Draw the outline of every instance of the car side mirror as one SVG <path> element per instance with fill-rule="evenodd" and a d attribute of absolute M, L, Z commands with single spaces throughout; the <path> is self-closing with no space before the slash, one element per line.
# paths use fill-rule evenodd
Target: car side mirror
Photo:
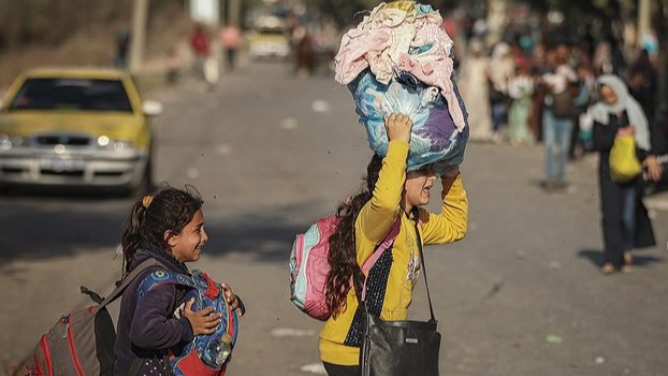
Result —
<path fill-rule="evenodd" d="M 151 117 L 160 115 L 163 111 L 163 105 L 159 102 L 157 101 L 147 100 L 143 102 L 143 113 L 147 116 Z"/>

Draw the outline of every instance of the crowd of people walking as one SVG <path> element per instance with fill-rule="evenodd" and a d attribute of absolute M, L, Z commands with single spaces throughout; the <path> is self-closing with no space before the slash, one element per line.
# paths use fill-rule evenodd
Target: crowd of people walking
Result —
<path fill-rule="evenodd" d="M 656 49 L 651 44 L 642 46 L 631 64 L 627 64 L 625 56 L 612 38 L 590 43 L 577 43 L 564 39 L 549 43 L 527 41 L 518 37 L 515 43 L 500 42 L 492 46 L 485 46 L 480 39 L 472 38 L 469 42 L 460 77 L 460 85 L 470 113 L 471 139 L 475 142 L 508 142 L 513 145 L 529 145 L 542 142 L 544 150 L 544 175 L 540 186 L 547 192 L 567 192 L 569 185 L 566 172 L 566 163 L 588 153 L 598 153 L 600 162 L 598 174 L 600 188 L 604 255 L 602 271 L 607 274 L 617 271 L 629 272 L 633 259 L 631 250 L 655 245 L 652 225 L 642 200 L 646 187 L 660 183 L 665 178 L 660 156 L 666 153 L 665 109 L 658 105 L 658 82 Z M 611 172 L 611 153 L 615 142 L 624 137 L 630 138 L 640 167 L 637 174 L 628 180 L 620 181 Z"/>

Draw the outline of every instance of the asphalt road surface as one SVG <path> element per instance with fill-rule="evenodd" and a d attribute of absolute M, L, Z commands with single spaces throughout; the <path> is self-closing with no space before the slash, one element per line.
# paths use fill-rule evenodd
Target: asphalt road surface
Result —
<path fill-rule="evenodd" d="M 441 336 L 441 375 L 512 376 L 618 375 L 665 376 L 668 368 L 668 272 L 666 248 L 668 211 L 652 210 L 659 247 L 637 253 L 638 266 L 629 274 L 604 277 L 597 271 L 602 249 L 594 157 L 569 166 L 568 175 L 574 186 L 565 194 L 546 194 L 538 188 L 543 166 L 542 148 L 471 144 L 462 170 L 470 201 L 469 235 L 457 244 L 426 249 L 426 259 Z M 205 200 L 204 212 L 210 240 L 202 260 L 190 268 L 201 268 L 217 280 L 229 283 L 248 305 L 229 375 L 255 376 L 323 374 L 318 360 L 317 335 L 320 324 L 300 313 L 288 300 L 288 261 L 292 240 L 318 218 L 331 213 L 337 204 L 356 189 L 371 154 L 347 90 L 325 75 L 297 81 L 286 67 L 277 63 L 252 64 L 224 79 L 212 93 L 193 85 L 155 91 L 145 96 L 163 101 L 166 112 L 154 121 L 158 142 L 156 153 L 157 182 L 166 181 L 176 186 L 195 185 Z M 120 258 L 115 256 L 121 225 L 133 201 L 113 194 L 69 192 L 17 191 L 0 198 L 0 361 L 8 369 L 31 350 L 39 338 L 62 314 L 89 303 L 78 292 L 80 284 L 106 294 L 120 274 Z M 412 318 L 427 318 L 422 282 L 415 293 Z M 429 206 L 438 210 L 438 201 Z"/>

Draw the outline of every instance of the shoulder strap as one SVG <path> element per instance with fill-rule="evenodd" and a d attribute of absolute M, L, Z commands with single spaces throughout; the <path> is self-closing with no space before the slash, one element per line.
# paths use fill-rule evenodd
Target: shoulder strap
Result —
<path fill-rule="evenodd" d="M 430 313 L 431 317 L 430 321 L 436 323 L 437 323 L 434 312 L 426 272 L 426 267 L 424 259 L 422 241 L 418 226 L 419 226 L 419 210 L 416 206 L 413 210 L 415 225 L 415 229 L 417 240 L 418 249 L 424 277 L 426 290 L 428 298 Z M 361 301 L 358 296 L 358 304 L 366 309 L 365 303 L 366 293 L 366 279 L 362 289 L 362 294 Z M 353 282 L 359 285 L 359 281 L 355 277 Z M 400 217 L 397 221 L 400 222 Z M 381 253 L 380 251 L 375 253 Z"/>
<path fill-rule="evenodd" d="M 198 284 L 190 277 L 184 274 L 176 273 L 166 270 L 160 269 L 146 275 L 140 283 L 137 292 L 139 301 L 149 292 L 155 288 L 167 284 L 179 286 L 185 286 L 189 288 L 197 288 Z"/>
<path fill-rule="evenodd" d="M 159 266 L 165 268 L 164 264 L 155 259 L 152 258 L 144 261 L 140 264 L 129 274 L 122 280 L 121 284 L 108 295 L 104 299 L 96 309 L 96 312 L 100 310 L 120 297 L 126 288 L 140 275 L 146 270 L 151 267 L 155 266 Z"/>
<path fill-rule="evenodd" d="M 369 272 L 384 252 L 392 246 L 400 230 L 403 213 L 401 211 L 396 219 L 387 236 L 374 252 L 371 256 L 364 264 L 362 267 L 363 274 Z M 361 291 L 361 301 L 363 302 L 366 300 L 367 280 L 369 280 L 365 278 Z M 359 289 L 359 282 L 357 285 Z M 353 283 L 357 283 L 354 280 Z"/>
<path fill-rule="evenodd" d="M 430 294 L 426 272 L 426 264 L 424 258 L 422 241 L 419 229 L 419 210 L 416 206 L 413 210 L 415 223 L 415 230 L 417 239 L 417 243 L 424 277 L 426 290 L 428 298 L 430 313 L 432 322 L 436 323 L 437 321 L 434 314 L 433 306 Z"/>
<path fill-rule="evenodd" d="M 385 251 L 390 248 L 397 236 L 400 230 L 402 213 L 400 213 L 396 219 L 388 234 L 383 241 L 365 263 L 363 264 L 362 269 L 364 273 L 368 272 L 375 264 Z"/>

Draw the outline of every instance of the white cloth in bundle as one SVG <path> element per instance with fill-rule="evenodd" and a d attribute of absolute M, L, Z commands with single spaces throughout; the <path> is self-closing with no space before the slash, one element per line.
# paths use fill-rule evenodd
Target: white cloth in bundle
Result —
<path fill-rule="evenodd" d="M 453 43 L 443 28 L 441 15 L 430 6 L 418 4 L 412 1 L 398 1 L 379 5 L 356 28 L 351 30 L 343 37 L 341 47 L 335 59 L 337 82 L 347 86 L 353 95 L 361 122 L 366 128 L 371 148 L 382 157 L 386 154 L 388 144 L 383 118 L 393 113 L 404 113 L 413 120 L 413 131 L 408 164 L 408 170 L 415 170 L 427 164 L 438 162 L 449 166 L 461 163 L 468 135 L 467 114 L 463 101 L 452 78 L 454 63 L 452 59 Z"/>

